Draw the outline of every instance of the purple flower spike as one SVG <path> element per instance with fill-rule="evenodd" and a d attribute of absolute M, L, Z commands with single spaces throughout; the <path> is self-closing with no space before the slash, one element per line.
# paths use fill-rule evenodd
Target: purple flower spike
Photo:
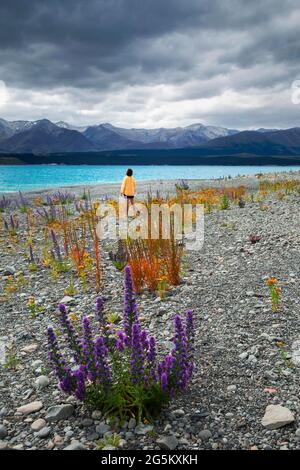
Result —
<path fill-rule="evenodd" d="M 164 392 L 166 392 L 168 387 L 168 377 L 166 373 L 164 372 L 163 372 L 160 377 L 160 381 L 161 387 Z"/>
<path fill-rule="evenodd" d="M 139 383 L 143 379 L 144 369 L 143 351 L 140 339 L 140 333 L 138 324 L 134 324 L 132 327 L 131 350 L 131 358 L 130 362 L 132 382 L 135 383 Z"/>
<path fill-rule="evenodd" d="M 94 348 L 93 333 L 91 327 L 89 317 L 85 316 L 82 321 L 83 332 L 82 347 L 83 353 L 84 363 L 86 367 L 88 377 L 93 383 L 96 378 L 96 368 L 94 358 Z"/>
<path fill-rule="evenodd" d="M 105 328 L 104 315 L 104 302 L 102 297 L 100 295 L 96 300 L 96 313 L 98 321 L 100 325 L 101 330 Z"/>
<path fill-rule="evenodd" d="M 53 328 L 49 327 L 46 332 L 48 340 L 48 354 L 49 362 L 53 367 L 56 375 L 59 380 L 61 390 L 68 394 L 71 394 L 73 389 L 72 383 L 72 379 L 71 370 L 66 366 L 65 361 L 59 349 L 55 333 L 54 334 Z"/>
<path fill-rule="evenodd" d="M 107 387 L 111 381 L 111 375 L 110 368 L 108 362 L 108 350 L 105 345 L 104 338 L 100 336 L 96 341 L 94 353 L 95 354 L 96 372 L 96 377 L 97 383 L 102 384 Z"/>
<path fill-rule="evenodd" d="M 68 313 L 65 305 L 63 304 L 59 304 L 59 310 L 61 314 L 60 318 L 63 326 L 66 332 L 69 343 L 73 353 L 73 355 L 75 362 L 79 364 L 82 359 L 82 348 L 77 334 L 72 323 L 69 319 L 68 317 Z"/>
<path fill-rule="evenodd" d="M 85 397 L 86 390 L 85 385 L 85 369 L 82 365 L 74 374 L 76 383 L 75 396 L 81 401 L 83 401 Z"/>

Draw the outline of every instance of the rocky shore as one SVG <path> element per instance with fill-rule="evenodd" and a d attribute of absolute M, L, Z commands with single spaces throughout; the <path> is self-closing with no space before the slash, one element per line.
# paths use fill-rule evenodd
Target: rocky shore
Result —
<path fill-rule="evenodd" d="M 227 210 L 215 211 L 205 216 L 205 240 L 202 250 L 187 253 L 181 285 L 171 288 L 164 300 L 146 292 L 138 296 L 139 313 L 146 328 L 158 336 L 160 346 L 168 351 L 172 337 L 172 320 L 175 314 L 191 308 L 194 312 L 196 323 L 196 370 L 188 391 L 172 403 L 155 423 L 137 423 L 131 418 L 120 427 L 104 418 L 99 411 L 91 411 L 72 398 L 68 398 L 58 390 L 56 380 L 48 366 L 45 335 L 46 326 L 57 324 L 57 305 L 63 298 L 70 310 L 79 316 L 94 312 L 96 294 L 92 291 L 66 296 L 64 291 L 68 283 L 63 273 L 54 284 L 44 270 L 29 272 L 24 258 L 13 245 L 8 250 L 5 240 L 1 240 L 0 294 L 9 275 L 15 279 L 22 275 L 26 280 L 21 290 L 0 305 L 0 449 L 145 449 L 218 449 L 277 450 L 300 449 L 300 402 L 299 398 L 300 336 L 299 310 L 300 306 L 300 196 L 293 192 L 280 199 L 274 194 L 267 195 L 263 202 L 249 201 L 243 208 L 233 205 Z M 102 293 L 111 311 L 122 315 L 122 275 L 112 264 L 108 257 L 108 246 L 103 246 L 102 253 L 103 287 Z M 282 293 L 279 311 L 273 313 L 266 281 L 271 276 L 276 277 Z M 150 188 L 166 191 L 174 189 L 174 182 L 138 184 L 138 192 L 142 194 Z M 33 318 L 28 314 L 27 301 L 32 295 L 45 310 Z M 251 189 L 257 189 L 258 178 L 230 179 L 229 186 L 245 184 Z M 15 368 L 5 367 L 4 348 L 9 346 L 17 359 Z M 207 182 L 189 181 L 190 188 L 207 186 Z M 101 195 L 103 189 L 93 188 L 92 197 Z M 250 239 L 251 234 L 258 236 L 259 240 L 253 244 Z M 115 195 L 116 187 L 111 186 L 105 190 Z"/>

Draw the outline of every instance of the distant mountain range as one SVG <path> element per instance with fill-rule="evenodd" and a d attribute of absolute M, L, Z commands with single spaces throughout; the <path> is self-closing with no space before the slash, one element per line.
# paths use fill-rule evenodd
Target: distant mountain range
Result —
<path fill-rule="evenodd" d="M 46 119 L 35 121 L 7 121 L 0 118 L 0 151 L 21 153 L 30 152 L 43 154 L 61 152 L 101 151 L 105 150 L 151 148 L 180 148 L 200 145 L 214 138 L 232 135 L 238 131 L 219 127 L 207 126 L 200 124 L 170 129 L 163 128 L 155 129 L 127 129 L 116 127 L 108 123 L 86 127 L 72 126 L 62 121 L 54 123 Z"/>
<path fill-rule="evenodd" d="M 240 131 L 233 129 L 195 124 L 185 127 L 149 129 L 127 129 L 114 126 L 108 123 L 84 127 L 71 125 L 62 121 L 54 123 L 46 119 L 35 121 L 7 121 L 0 118 L 0 153 L 5 154 L 32 154 L 43 156 L 54 154 L 83 153 L 124 150 L 151 150 L 194 149 L 199 156 L 258 155 L 291 156 L 300 155 L 300 128 L 295 128 L 284 130 L 260 128 L 254 131 Z"/>

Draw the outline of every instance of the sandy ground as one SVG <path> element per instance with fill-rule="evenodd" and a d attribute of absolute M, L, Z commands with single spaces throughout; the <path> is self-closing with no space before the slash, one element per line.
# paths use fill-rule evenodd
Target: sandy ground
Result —
<path fill-rule="evenodd" d="M 300 180 L 300 171 L 289 171 L 280 173 L 269 173 L 257 175 L 249 175 L 230 178 L 210 179 L 191 179 L 187 180 L 190 189 L 194 190 L 211 187 L 217 188 L 224 187 L 228 187 L 244 185 L 249 190 L 254 190 L 258 189 L 259 182 L 264 178 L 273 179 L 296 179 Z M 50 194 L 60 189 L 72 191 L 77 195 L 81 196 L 85 190 L 90 192 L 92 198 L 100 198 L 106 196 L 110 198 L 114 198 L 118 196 L 121 182 L 117 183 L 90 185 L 84 185 L 57 187 L 34 191 L 22 192 L 29 198 L 33 198 L 39 195 L 45 195 Z M 136 186 L 137 197 L 142 199 L 150 192 L 155 195 L 157 191 L 164 196 L 175 193 L 175 184 L 180 181 L 179 180 L 159 180 L 137 181 Z M 11 196 L 15 193 L 10 193 L 7 195 Z"/>

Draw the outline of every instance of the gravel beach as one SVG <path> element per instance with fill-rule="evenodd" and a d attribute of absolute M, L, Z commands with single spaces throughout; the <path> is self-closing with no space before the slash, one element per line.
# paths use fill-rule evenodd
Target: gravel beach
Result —
<path fill-rule="evenodd" d="M 156 422 L 136 425 L 134 418 L 128 421 L 122 427 L 112 424 L 97 411 L 92 412 L 74 399 L 69 398 L 57 389 L 57 382 L 48 365 L 45 337 L 45 329 L 49 324 L 58 325 L 57 305 L 65 296 L 64 290 L 69 283 L 69 273 L 62 274 L 54 284 L 49 274 L 44 269 L 29 273 L 23 247 L 11 244 L 1 235 L 0 296 L 8 276 L 18 277 L 22 272 L 27 281 L 21 289 L 0 305 L 0 449 L 95 449 L 99 440 L 111 437 L 116 432 L 120 438 L 117 448 L 132 449 L 218 449 L 277 450 L 300 449 L 300 403 L 299 399 L 300 333 L 299 313 L 300 303 L 300 196 L 293 192 L 280 199 L 274 194 L 267 195 L 262 203 L 248 201 L 243 209 L 233 204 L 228 210 L 215 211 L 205 216 L 205 240 L 202 250 L 186 253 L 184 272 L 180 286 L 171 288 L 164 300 L 146 292 L 138 296 L 139 313 L 146 328 L 157 335 L 162 350 L 170 349 L 173 316 L 189 308 L 193 309 L 196 322 L 196 369 L 188 391 L 172 403 Z M 109 246 L 104 244 L 102 250 L 103 287 L 102 293 L 110 310 L 122 314 L 123 276 L 112 264 L 108 257 Z M 70 311 L 79 316 L 94 312 L 96 295 L 93 289 L 65 298 Z M 192 180 L 188 182 L 191 189 L 211 186 L 216 187 L 245 185 L 250 190 L 257 189 L 259 180 L 255 177 L 241 177 L 223 181 Z M 272 276 L 276 277 L 283 293 L 279 312 L 272 311 L 266 280 Z M 137 192 L 141 198 L 149 189 L 162 191 L 163 195 L 174 190 L 174 181 L 138 183 Z M 12 345 L 19 359 L 16 370 L 3 368 L 4 357 L 2 345 Z M 27 302 L 32 295 L 46 309 L 35 318 L 28 316 Z M 107 194 L 115 197 L 120 185 L 90 188 L 93 199 Z M 251 243 L 249 238 L 252 234 L 261 237 L 257 243 Z M 293 173 L 293 179 L 300 179 L 300 173 Z M 82 188 L 71 188 L 81 195 Z M 291 177 L 289 173 L 278 178 Z"/>

